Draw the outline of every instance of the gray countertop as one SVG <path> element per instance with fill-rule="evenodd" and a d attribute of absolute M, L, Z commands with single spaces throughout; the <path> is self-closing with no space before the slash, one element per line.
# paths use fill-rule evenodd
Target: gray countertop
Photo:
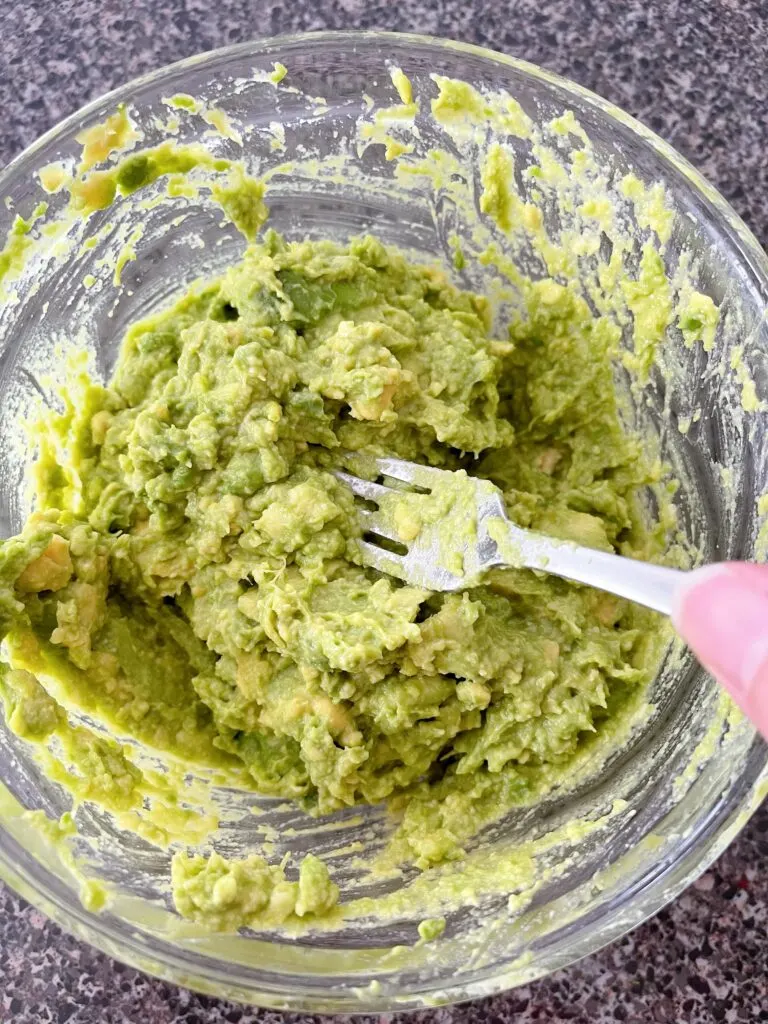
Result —
<path fill-rule="evenodd" d="M 483 44 L 532 61 L 566 75 L 622 106 L 661 134 L 703 171 L 742 215 L 764 245 L 768 242 L 768 8 L 764 0 L 547 0 L 414 0 L 409 6 L 375 0 L 90 0 L 5 0 L 0 14 L 0 165 L 60 119 L 90 99 L 143 72 L 200 51 L 259 36 L 327 28 L 377 28 L 430 33 Z M 768 1021 L 768 809 L 764 807 L 714 867 L 670 906 L 626 938 L 574 966 L 504 996 L 416 1016 L 423 1024 L 487 1024 L 650 1022 Z M 0 887 L 0 1022 L 10 1024 L 226 1024 L 278 1023 L 280 1014 L 242 1008 L 152 980 L 71 939 L 7 889 Z"/>

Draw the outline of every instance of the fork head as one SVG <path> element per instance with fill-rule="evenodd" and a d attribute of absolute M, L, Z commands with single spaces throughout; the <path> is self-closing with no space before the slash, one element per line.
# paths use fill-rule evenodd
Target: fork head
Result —
<path fill-rule="evenodd" d="M 488 481 L 470 477 L 463 471 L 446 471 L 392 458 L 362 459 L 354 461 L 371 480 L 338 469 L 333 473 L 367 504 L 358 509 L 363 532 L 360 548 L 364 564 L 421 588 L 434 591 L 450 591 L 464 589 L 477 585 L 483 572 L 497 561 L 497 545 L 488 532 L 491 521 L 507 520 L 503 499 L 497 488 Z"/>

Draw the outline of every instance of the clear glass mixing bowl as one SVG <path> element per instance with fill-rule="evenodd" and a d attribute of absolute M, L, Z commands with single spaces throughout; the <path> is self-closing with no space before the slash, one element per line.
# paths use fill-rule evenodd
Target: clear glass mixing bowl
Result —
<path fill-rule="evenodd" d="M 549 832 L 574 816 L 590 819 L 614 807 L 610 825 L 549 851 L 556 869 L 519 913 L 508 911 L 504 893 L 449 913 L 445 934 L 433 943 L 415 945 L 418 909 L 395 922 L 360 919 L 334 932 L 289 939 L 263 934 L 209 937 L 174 931 L 159 880 L 168 876 L 168 856 L 86 812 L 82 831 L 110 834 L 109 853 L 93 870 L 112 883 L 118 896 L 100 915 L 83 909 L 71 871 L 20 814 L 22 808 L 40 808 L 53 817 L 68 808 L 66 794 L 46 780 L 24 744 L 1 726 L 0 876 L 69 931 L 119 959 L 159 976 L 206 992 L 267 1006 L 323 1011 L 394 1010 L 473 998 L 507 989 L 572 962 L 631 929 L 681 891 L 722 851 L 760 801 L 766 778 L 766 748 L 746 723 L 724 713 L 717 686 L 687 655 L 668 657 L 655 688 L 656 712 L 599 774 L 568 795 L 530 812 L 511 814 L 483 840 L 493 848 Z M 768 450 L 760 408 L 748 415 L 740 402 L 747 374 L 761 398 L 768 390 L 767 260 L 754 238 L 719 195 L 663 141 L 601 98 L 532 65 L 474 47 L 408 35 L 332 33 L 255 42 L 190 59 L 131 83 L 74 114 L 27 150 L 0 174 L 0 228 L 7 231 L 16 212 L 27 217 L 43 197 L 51 205 L 29 238 L 66 203 L 62 193 L 44 197 L 34 173 L 54 161 L 74 162 L 80 154 L 75 135 L 127 102 L 148 146 L 166 137 L 169 110 L 162 98 L 185 92 L 224 111 L 243 132 L 243 145 L 215 133 L 200 116 L 178 116 L 177 141 L 201 143 L 218 155 L 245 159 L 257 174 L 272 170 L 268 198 L 272 225 L 289 237 L 342 237 L 368 230 L 426 260 L 451 264 L 451 234 L 463 227 L 446 196 L 402 190 L 380 145 L 367 148 L 349 165 L 327 174 L 278 170 L 293 157 L 331 158 L 367 110 L 365 94 L 379 107 L 393 103 L 390 63 L 406 69 L 418 100 L 435 95 L 432 72 L 511 94 L 538 123 L 571 109 L 590 137 L 598 162 L 618 177 L 630 167 L 645 182 L 664 181 L 676 215 L 665 261 L 690 253 L 694 283 L 721 305 L 721 323 L 713 351 L 686 347 L 678 332 L 670 330 L 667 345 L 680 370 L 672 380 L 655 371 L 635 411 L 639 423 L 657 429 L 665 455 L 683 484 L 677 500 L 682 527 L 706 559 L 754 558 L 760 523 L 755 500 L 768 488 Z M 35 247 L 10 283 L 0 317 L 0 527 L 6 536 L 19 530 L 28 507 L 23 484 L 31 454 L 17 426 L 39 396 L 56 405 L 49 378 L 60 379 L 68 345 L 86 347 L 99 373 L 108 376 L 124 328 L 196 278 L 214 274 L 239 256 L 243 240 L 211 205 L 179 196 L 143 211 L 144 236 L 129 238 L 138 213 L 130 196 L 93 216 L 87 228 L 97 241 L 87 249 L 73 226 L 68 259 L 60 259 L 61 237 Z M 324 851 L 387 826 L 381 810 L 336 815 L 338 832 L 317 831 L 317 821 L 263 799 L 263 813 L 229 829 L 227 853 L 248 850 L 265 823 L 278 829 L 275 860 L 285 852 Z M 117 287 L 99 261 L 127 240 L 135 250 Z M 331 861 L 345 897 L 365 889 L 346 856 Z M 489 269 L 469 264 L 456 279 L 479 290 L 492 286 Z M 288 66 L 291 89 L 279 89 L 267 78 L 276 60 Z M 439 126 L 424 127 L 423 147 L 444 145 Z M 543 213 L 556 230 L 557 210 L 550 205 Z M 690 419 L 687 434 L 672 428 Z"/>

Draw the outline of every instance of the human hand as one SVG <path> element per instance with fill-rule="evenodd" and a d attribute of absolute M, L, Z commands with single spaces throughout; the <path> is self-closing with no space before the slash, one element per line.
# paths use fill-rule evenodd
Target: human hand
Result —
<path fill-rule="evenodd" d="M 733 561 L 705 566 L 692 572 L 678 594 L 672 620 L 677 630 L 690 646 L 699 660 L 725 688 L 766 739 L 768 739 L 768 566 Z"/>

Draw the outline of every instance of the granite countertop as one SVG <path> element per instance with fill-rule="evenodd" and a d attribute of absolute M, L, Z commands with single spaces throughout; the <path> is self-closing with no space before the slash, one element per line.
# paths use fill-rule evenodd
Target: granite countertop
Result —
<path fill-rule="evenodd" d="M 764 245 L 768 243 L 768 51 L 768 6 L 761 0 L 571 0 L 414 0 L 408 6 L 377 0 L 46 0 L 5 0 L 0 14 L 0 165 L 81 104 L 139 74 L 191 54 L 257 36 L 327 28 L 377 28 L 430 33 L 483 44 L 532 61 L 566 75 L 622 106 L 660 133 L 706 174 L 742 215 Z M 493 999 L 415 1015 L 420 1024 L 527 1024 L 533 1022 L 585 1024 L 768 1021 L 768 808 L 764 806 L 717 864 L 675 902 L 635 932 L 597 954 L 542 981 Z M 247 1009 L 185 991 L 141 975 L 67 936 L 26 903 L 0 886 L 0 1021 L 4 1024 L 225 1024 L 309 1023 L 312 1018 Z"/>

